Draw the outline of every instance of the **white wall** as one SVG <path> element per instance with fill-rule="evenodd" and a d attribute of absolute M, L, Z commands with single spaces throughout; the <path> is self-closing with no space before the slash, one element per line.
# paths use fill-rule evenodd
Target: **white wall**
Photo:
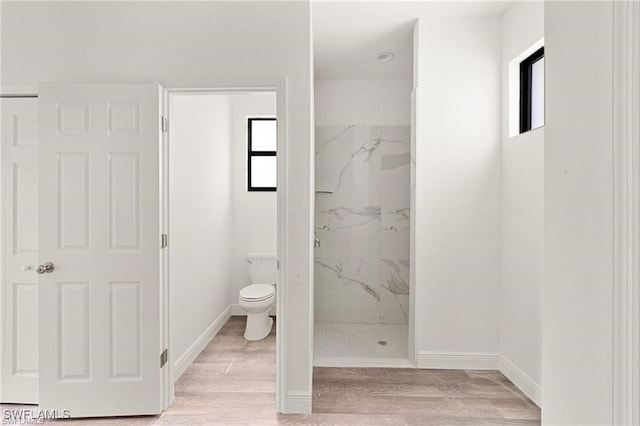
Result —
<path fill-rule="evenodd" d="M 549 2 L 545 3 L 546 111 L 544 167 L 544 217 L 543 342 L 543 424 L 612 424 L 613 389 L 612 376 L 613 224 L 612 91 L 613 1 L 595 2 Z"/>
<path fill-rule="evenodd" d="M 232 257 L 229 249 L 232 241 L 231 162 L 231 97 L 220 95 L 173 94 L 170 99 L 171 124 L 169 134 L 170 205 L 169 216 L 170 248 L 169 256 L 171 348 L 173 362 L 179 374 L 184 367 L 185 357 L 194 356 L 188 352 L 192 344 L 200 339 L 228 307 L 231 276 L 229 265 Z"/>
<path fill-rule="evenodd" d="M 412 88 L 410 80 L 316 80 L 314 84 L 315 90 L 315 126 L 349 124 L 391 126 L 410 125 L 410 95 Z"/>
<path fill-rule="evenodd" d="M 483 368 L 496 368 L 499 348 L 500 215 L 500 17 L 476 17 L 420 19 L 418 40 L 419 44 L 418 85 L 419 108 L 417 117 L 415 222 L 416 338 L 419 366 L 453 366 L 458 359 L 468 368 L 471 364 Z"/>
<path fill-rule="evenodd" d="M 279 117 L 288 140 L 286 161 L 289 180 L 282 193 L 289 200 L 281 219 L 288 225 L 281 233 L 287 244 L 287 251 L 280 260 L 284 272 L 280 295 L 287 303 L 288 321 L 279 325 L 284 333 L 284 371 L 277 377 L 284 389 L 277 402 L 281 411 L 308 412 L 311 408 L 312 341 L 311 337 L 313 260 L 312 246 L 313 202 L 313 162 L 311 116 L 312 73 L 310 7 L 308 2 L 259 2 L 19 2 L 2 4 L 2 83 L 74 82 L 143 82 L 156 81 L 168 88 L 199 88 L 253 86 L 272 86 L 286 81 L 287 117 Z"/>
<path fill-rule="evenodd" d="M 276 253 L 276 192 L 247 192 L 247 117 L 256 116 L 276 116 L 276 96 L 272 92 L 264 94 L 239 94 L 231 96 L 232 164 L 232 184 L 233 234 L 232 240 L 231 279 L 230 304 L 237 304 L 240 289 L 251 283 L 246 258 L 247 253 Z"/>
<path fill-rule="evenodd" d="M 536 402 L 540 403 L 540 389 L 542 381 L 542 324 L 541 309 L 543 222 L 544 127 L 533 130 L 524 134 L 509 138 L 509 109 L 515 106 L 509 104 L 509 62 L 544 36 L 544 2 L 516 2 L 502 15 L 502 58 L 501 62 L 502 86 L 502 246 L 501 254 L 502 268 L 502 282 L 500 294 L 500 351 L 505 367 L 501 369 Z"/>

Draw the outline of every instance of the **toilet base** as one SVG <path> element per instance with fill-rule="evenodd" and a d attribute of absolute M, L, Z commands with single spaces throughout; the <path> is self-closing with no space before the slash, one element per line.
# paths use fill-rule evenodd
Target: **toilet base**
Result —
<path fill-rule="evenodd" d="M 273 318 L 268 316 L 268 310 L 260 313 L 247 313 L 247 322 L 244 337 L 246 340 L 253 341 L 261 340 L 268 336 L 273 325 Z"/>

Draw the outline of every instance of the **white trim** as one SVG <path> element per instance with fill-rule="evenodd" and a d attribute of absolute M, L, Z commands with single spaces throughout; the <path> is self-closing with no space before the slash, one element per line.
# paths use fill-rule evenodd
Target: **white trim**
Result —
<path fill-rule="evenodd" d="M 3 401 L 2 389 L 4 388 L 3 381 L 2 367 L 5 359 L 4 351 L 5 327 L 6 322 L 4 318 L 4 302 L 6 299 L 6 280 L 5 278 L 6 272 L 5 262 L 6 264 L 4 245 L 5 247 L 5 224 L 6 216 L 5 211 L 7 203 L 5 197 L 5 182 L 4 178 L 5 170 L 5 142 L 0 138 L 0 348 L 0 402 Z M 4 126 L 2 103 L 0 103 L 0 126 Z"/>
<path fill-rule="evenodd" d="M 313 393 L 313 372 L 314 350 L 315 316 L 315 207 L 315 156 L 315 101 L 313 69 L 313 60 L 311 66 L 311 84 L 309 88 L 310 103 L 309 130 L 309 163 L 310 178 L 308 190 L 309 209 L 308 216 L 309 221 L 307 246 L 308 254 L 308 262 L 307 266 L 309 273 L 308 280 L 309 284 L 308 289 L 308 297 L 303 306 L 306 306 L 308 313 L 306 319 L 306 354 L 305 365 L 307 369 L 307 375 L 308 391 L 310 395 Z M 311 414 L 312 410 L 312 401 L 310 400 L 304 411 L 289 411 L 295 413 Z M 311 39 L 311 49 L 313 45 L 313 32 L 311 28 L 310 41 Z"/>
<path fill-rule="evenodd" d="M 634 180 L 635 187 L 633 193 L 635 197 L 633 216 L 636 221 L 635 233 L 633 237 L 634 245 L 633 258 L 635 262 L 634 269 L 634 279 L 632 284 L 634 293 L 631 302 L 631 317 L 628 321 L 631 325 L 630 335 L 632 348 L 631 352 L 632 364 L 631 374 L 632 378 L 631 393 L 628 397 L 632 407 L 630 423 L 635 424 L 640 424 L 640 3 L 631 1 L 632 13 L 632 30 L 629 37 L 633 44 L 632 50 L 633 54 L 632 97 L 632 126 L 635 157 Z"/>
<path fill-rule="evenodd" d="M 185 371 L 220 330 L 230 317 L 231 315 L 231 306 L 228 306 L 207 328 L 173 364 L 173 381 L 176 382 Z"/>
<path fill-rule="evenodd" d="M 640 6 L 637 2 L 614 2 L 613 88 L 614 192 L 614 278 L 613 301 L 613 361 L 612 424 L 640 424 L 640 330 L 640 232 L 640 127 L 639 122 L 640 104 Z"/>
<path fill-rule="evenodd" d="M 287 413 L 311 413 L 312 407 L 312 396 L 311 392 L 301 391 L 289 391 L 286 395 L 286 405 Z"/>
<path fill-rule="evenodd" d="M 289 406 L 287 373 L 288 365 L 288 331 L 286 327 L 288 319 L 288 301 L 287 292 L 289 288 L 287 279 L 288 259 L 288 250 L 287 243 L 289 236 L 288 212 L 289 210 L 287 193 L 288 171 L 286 166 L 289 162 L 287 147 L 288 137 L 288 104 L 287 100 L 288 82 L 286 77 L 277 84 L 277 114 L 278 121 L 277 150 L 278 166 L 277 175 L 278 189 L 276 193 L 277 203 L 277 232 L 276 253 L 279 265 L 277 281 L 276 306 L 278 321 L 276 321 L 276 412 L 286 413 Z"/>
<path fill-rule="evenodd" d="M 501 355 L 500 360 L 499 371 L 506 377 L 539 407 L 541 407 L 542 399 L 542 387 L 529 376 L 505 357 Z"/>
<path fill-rule="evenodd" d="M 499 365 L 500 355 L 496 353 L 461 352 L 418 351 L 417 358 L 417 368 L 426 369 L 452 369 L 475 370 L 499 370 Z"/>
<path fill-rule="evenodd" d="M 373 358 L 351 357 L 319 357 L 314 359 L 313 366 L 318 367 L 356 368 L 416 368 L 407 358 Z"/>
<path fill-rule="evenodd" d="M 38 84 L 7 84 L 5 85 L 0 85 L 0 95 L 5 96 L 21 96 L 25 97 L 38 96 Z"/>
<path fill-rule="evenodd" d="M 171 94 L 183 94 L 200 95 L 221 94 L 230 95 L 263 92 L 274 93 L 277 89 L 277 82 L 273 84 L 263 84 L 240 86 L 201 87 L 203 88 L 196 87 L 176 88 L 167 88 L 167 91 Z"/>
<path fill-rule="evenodd" d="M 417 262 L 416 251 L 416 231 L 409 232 L 409 318 L 407 342 L 407 352 L 409 355 L 409 361 L 414 365 L 418 362 L 417 321 L 416 301 L 418 290 L 416 284 L 416 266 Z M 419 132 L 419 123 L 417 118 L 420 110 L 420 88 L 415 86 L 411 92 L 411 174 L 409 185 L 409 230 L 416 230 L 416 143 Z M 416 21 L 414 28 L 414 62 L 418 61 L 417 45 L 418 41 L 418 21 Z"/>
<path fill-rule="evenodd" d="M 231 304 L 230 307 L 230 315 L 233 316 L 247 316 L 247 312 L 238 304 Z M 269 312 L 269 316 L 277 316 L 277 309 L 275 304 L 274 306 L 272 306 Z"/>
<path fill-rule="evenodd" d="M 170 352 L 170 298 L 169 265 L 170 248 L 160 249 L 161 305 L 160 309 L 161 317 L 161 348 L 165 348 Z M 158 234 L 169 233 L 169 139 L 168 132 L 161 132 L 160 161 L 160 184 L 161 190 L 160 217 Z M 175 395 L 175 390 L 171 363 L 167 363 L 166 367 L 162 373 L 161 378 L 162 406 L 163 411 L 173 403 Z M 160 117 L 169 117 L 169 96 L 167 90 L 158 83 L 160 100 Z"/>

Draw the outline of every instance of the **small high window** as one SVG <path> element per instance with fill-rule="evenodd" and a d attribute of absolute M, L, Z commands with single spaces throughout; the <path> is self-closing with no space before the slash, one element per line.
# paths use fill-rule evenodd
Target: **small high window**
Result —
<path fill-rule="evenodd" d="M 248 191 L 276 191 L 277 175 L 277 122 L 275 118 L 248 118 Z"/>
<path fill-rule="evenodd" d="M 519 129 L 521 134 L 544 125 L 544 49 L 543 46 L 525 59 L 520 64 L 520 122 Z"/>

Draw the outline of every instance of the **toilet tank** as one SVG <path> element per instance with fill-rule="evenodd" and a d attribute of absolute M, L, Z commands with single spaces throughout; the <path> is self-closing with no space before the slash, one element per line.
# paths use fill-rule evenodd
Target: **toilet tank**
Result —
<path fill-rule="evenodd" d="M 251 283 L 275 284 L 277 279 L 277 262 L 275 254 L 267 253 L 248 253 L 246 257 L 249 268 L 249 272 L 251 279 Z"/>

